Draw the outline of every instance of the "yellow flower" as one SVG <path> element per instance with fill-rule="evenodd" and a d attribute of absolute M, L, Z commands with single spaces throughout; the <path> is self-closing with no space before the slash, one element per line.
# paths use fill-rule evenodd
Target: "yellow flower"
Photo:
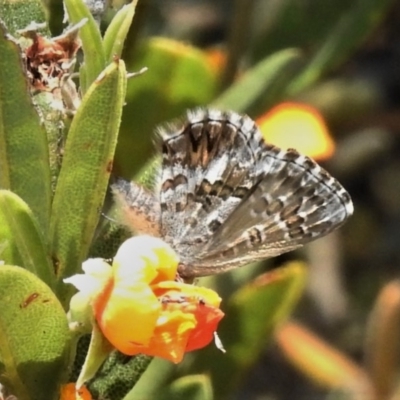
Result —
<path fill-rule="evenodd" d="M 217 294 L 211 290 L 175 281 L 179 261 L 175 252 L 163 240 L 147 236 L 139 236 L 127 240 L 121 245 L 111 266 L 100 260 L 89 260 L 82 266 L 88 276 L 79 275 L 65 281 L 73 284 L 82 290 L 83 282 L 86 278 L 91 289 L 87 297 L 90 302 L 94 317 L 102 333 L 113 346 L 124 354 L 133 355 L 140 353 L 165 358 L 176 363 L 182 360 L 185 352 L 204 347 L 213 339 L 213 335 L 224 314 L 218 308 L 221 300 Z M 99 268 L 93 268 L 96 262 Z M 108 265 L 106 272 L 104 266 Z"/>

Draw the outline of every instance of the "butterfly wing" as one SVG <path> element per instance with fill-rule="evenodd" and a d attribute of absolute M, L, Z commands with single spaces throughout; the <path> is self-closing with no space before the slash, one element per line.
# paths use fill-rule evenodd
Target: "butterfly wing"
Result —
<path fill-rule="evenodd" d="M 144 188 L 132 182 L 127 181 L 122 178 L 115 178 L 111 187 L 117 207 L 119 211 L 119 221 L 135 234 L 146 234 L 158 237 L 162 234 L 160 226 L 161 214 L 160 204 L 158 198 Z"/>
<path fill-rule="evenodd" d="M 188 120 L 180 129 L 172 128 L 173 134 L 163 131 L 163 161 L 160 192 L 161 212 L 161 234 L 175 249 L 182 258 L 181 275 L 188 277 L 206 275 L 227 270 L 254 261 L 282 254 L 330 232 L 339 226 L 352 214 L 353 208 L 350 197 L 340 184 L 312 160 L 292 150 L 281 150 L 265 143 L 255 124 L 250 118 L 230 112 L 226 113 L 213 110 L 198 110 L 188 114 Z"/>
<path fill-rule="evenodd" d="M 240 203 L 243 197 L 251 188 L 261 172 L 254 169 L 257 165 L 256 160 L 262 153 L 257 145 L 249 146 L 247 132 L 257 129 L 253 121 L 233 113 L 223 113 L 211 110 L 198 110 L 188 114 L 188 119 L 180 128 L 172 127 L 162 132 L 163 140 L 163 157 L 160 187 L 161 219 L 162 236 L 180 253 L 192 258 L 203 249 L 221 223 L 225 221 L 232 212 Z"/>
<path fill-rule="evenodd" d="M 254 184 L 252 190 L 233 211 L 215 233 L 191 269 L 196 268 L 196 274 L 209 274 L 214 270 L 227 270 L 251 262 L 279 255 L 292 250 L 329 233 L 343 224 L 353 211 L 352 203 L 349 195 L 340 184 L 316 163 L 292 150 L 282 151 L 265 146 L 263 159 L 272 158 L 273 162 L 260 180 Z"/>

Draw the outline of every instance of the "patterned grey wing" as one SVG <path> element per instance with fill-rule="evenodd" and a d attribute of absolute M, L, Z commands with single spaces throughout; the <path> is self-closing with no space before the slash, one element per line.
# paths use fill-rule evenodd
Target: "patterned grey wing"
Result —
<path fill-rule="evenodd" d="M 204 249 L 208 242 L 213 240 L 214 233 L 240 203 L 242 199 L 259 179 L 263 172 L 258 161 L 262 154 L 262 149 L 259 145 L 261 140 L 254 122 L 249 118 L 231 112 L 227 113 L 213 110 L 197 110 L 189 113 L 187 120 L 181 127 L 173 126 L 160 132 L 163 138 L 163 158 L 160 187 L 161 217 L 161 227 L 162 237 L 185 259 L 192 259 Z M 258 134 L 254 138 L 253 133 Z"/>
<path fill-rule="evenodd" d="M 114 183 L 111 186 L 115 201 L 118 207 L 121 223 L 137 234 L 146 234 L 158 237 L 161 235 L 160 220 L 161 222 L 161 213 L 159 201 L 154 195 L 142 187 L 132 182 L 129 182 L 121 178 L 116 178 Z"/>
<path fill-rule="evenodd" d="M 215 231 L 211 240 L 189 267 L 183 265 L 180 272 L 185 276 L 197 276 L 220 272 L 254 261 L 276 256 L 299 247 L 338 228 L 353 213 L 353 206 L 349 195 L 341 185 L 323 169 L 312 160 L 292 150 L 285 151 L 266 144 L 262 144 L 263 154 L 259 162 L 262 166 L 263 173 L 239 204 L 219 228 Z"/>

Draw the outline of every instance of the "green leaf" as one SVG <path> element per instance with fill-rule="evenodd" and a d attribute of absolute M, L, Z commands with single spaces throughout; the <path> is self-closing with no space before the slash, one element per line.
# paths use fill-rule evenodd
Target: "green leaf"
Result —
<path fill-rule="evenodd" d="M 51 179 L 51 191 L 54 193 L 55 188 L 61 165 L 62 159 L 64 138 L 66 137 L 70 122 L 70 118 L 66 118 L 65 113 L 57 107 L 54 107 L 54 94 L 49 92 L 38 92 L 33 96 L 33 100 L 41 116 L 47 135 L 47 140 L 49 152 L 49 164 Z"/>
<path fill-rule="evenodd" d="M 249 112 L 255 109 L 254 113 L 264 110 L 278 100 L 281 96 L 290 79 L 296 71 L 302 59 L 299 51 L 294 49 L 286 49 L 272 55 L 261 61 L 248 71 L 235 83 L 217 98 L 212 104 L 215 108 L 232 109 L 238 112 Z"/>
<path fill-rule="evenodd" d="M 104 336 L 99 328 L 95 322 L 93 328 L 91 335 L 91 339 L 89 347 L 84 364 L 83 365 L 79 376 L 76 382 L 76 386 L 79 388 L 85 383 L 89 380 L 94 377 L 96 373 L 109 355 L 112 352 L 113 348 L 112 346 Z"/>
<path fill-rule="evenodd" d="M 69 339 L 70 340 L 68 325 L 66 316 L 61 305 L 49 287 L 27 270 L 15 266 L 0 266 L 0 273 L 0 335 L 0 381 L 20 400 L 55 400 L 59 398 L 60 384 L 64 382 L 70 357 Z"/>
<path fill-rule="evenodd" d="M 40 122 L 39 117 L 33 105 L 29 94 L 28 83 L 24 71 L 21 58 L 21 51 L 15 42 L 7 38 L 5 28 L 0 23 L 0 157 L 0 188 L 9 189 L 18 194 L 29 206 L 39 222 L 42 232 L 46 235 L 48 230 L 51 200 L 49 156 L 46 133 Z"/>
<path fill-rule="evenodd" d="M 46 22 L 46 13 L 42 1 L 38 0 L 0 0 L 0 16 L 10 34 L 15 35 L 18 30 L 24 29 L 33 22 L 38 23 L 42 23 Z M 48 33 L 47 28 L 42 29 Z M 0 48 L 0 54 L 4 54 Z"/>
<path fill-rule="evenodd" d="M 275 327 L 287 317 L 296 304 L 305 284 L 306 272 L 305 266 L 300 263 L 291 263 L 286 266 L 261 275 L 253 282 L 242 287 L 230 297 L 227 304 L 223 310 L 226 314 L 219 327 L 218 334 L 226 350 L 226 354 L 222 354 L 212 345 L 194 354 L 195 358 L 192 370 L 200 372 L 208 371 L 212 379 L 216 398 L 226 398 L 236 387 L 246 369 L 256 361 L 270 339 Z"/>
<path fill-rule="evenodd" d="M 57 264 L 57 275 L 60 281 L 64 277 L 73 275 L 79 269 L 82 262 L 87 256 L 94 234 L 104 199 L 112 165 L 113 157 L 117 141 L 122 109 L 125 100 L 126 84 L 126 72 L 124 63 L 120 61 L 115 61 L 107 67 L 101 75 L 91 86 L 84 97 L 71 125 L 65 147 L 65 153 L 55 194 L 52 211 L 50 228 L 52 257 Z M 68 302 L 68 297 L 71 292 L 62 296 L 62 302 Z"/>
<path fill-rule="evenodd" d="M 393 4 L 393 0 L 363 0 L 365 1 L 353 2 L 350 10 L 343 15 L 332 29 L 329 30 L 329 34 L 324 41 L 320 48 L 302 72 L 290 85 L 287 93 L 291 96 L 295 95 L 308 87 L 314 83 L 326 73 L 344 62 L 348 57 L 366 38 L 377 26 L 386 14 L 389 7 Z"/>
<path fill-rule="evenodd" d="M 197 49 L 172 40 L 161 38 L 153 38 L 139 44 L 133 60 L 126 60 L 128 71 L 138 71 L 145 67 L 149 67 L 147 72 L 128 81 L 127 104 L 124 108 L 120 134 L 115 163 L 115 171 L 126 178 L 131 178 L 150 157 L 154 148 L 154 129 L 159 123 L 181 115 L 188 108 L 209 103 L 215 94 L 216 84 L 216 77 L 210 66 L 205 54 Z"/>
<path fill-rule="evenodd" d="M 106 59 L 109 62 L 111 62 L 114 56 L 121 57 L 124 44 L 135 13 L 135 10 L 138 0 L 133 0 L 130 4 L 124 5 L 113 18 L 105 33 L 103 40 L 103 45 Z"/>
<path fill-rule="evenodd" d="M 213 394 L 211 382 L 209 377 L 205 375 L 190 375 L 176 380 L 167 388 L 161 392 L 157 394 L 156 398 L 160 400 L 185 400 L 189 399 L 194 400 L 213 400 Z"/>
<path fill-rule="evenodd" d="M 118 352 L 115 350 L 103 365 L 100 371 L 93 380 L 89 382 L 88 387 L 94 398 L 99 399 L 103 399 L 122 400 L 140 378 L 148 366 L 153 357 L 143 355 L 133 356 L 128 356 Z"/>
<path fill-rule="evenodd" d="M 123 400 L 136 400 L 153 399 L 158 398 L 158 396 L 171 378 L 172 374 L 176 371 L 176 365 L 166 360 L 156 357 L 151 362 L 131 391 L 125 396 Z"/>
<path fill-rule="evenodd" d="M 40 231 L 38 224 L 27 204 L 15 194 L 6 190 L 0 190 L 0 243 L 5 243 L 5 247 L 0 256 L 0 260 L 4 261 L 8 264 L 20 265 L 34 274 L 47 284 L 49 287 L 54 288 L 55 276 L 50 263 L 44 243 L 43 236 Z"/>
<path fill-rule="evenodd" d="M 269 272 L 259 277 L 253 282 L 240 289 L 230 298 L 226 313 L 235 317 L 229 319 L 227 324 L 221 332 L 221 337 L 231 356 L 239 363 L 243 365 L 250 365 L 257 357 L 261 348 L 265 346 L 266 340 L 272 335 L 274 327 L 287 318 L 294 307 L 303 291 L 306 279 L 306 266 L 298 262 L 292 262 L 286 266 Z M 224 332 L 226 333 L 233 327 L 239 331 L 239 337 L 233 338 L 226 335 L 226 344 L 224 338 Z M 259 304 L 263 304 L 262 309 Z"/>
<path fill-rule="evenodd" d="M 106 66 L 106 59 L 102 43 L 102 40 L 99 28 L 96 23 L 87 6 L 82 0 L 65 0 L 64 2 L 69 18 L 70 24 L 77 24 L 87 17 L 87 21 L 80 29 L 80 37 L 82 41 L 82 47 L 84 55 L 85 72 L 81 87 L 82 92 L 85 93 L 87 88 L 95 81 Z"/>
<path fill-rule="evenodd" d="M 123 400 L 144 400 L 148 399 L 167 400 L 184 400 L 188 399 L 209 400 L 213 400 L 213 394 L 211 382 L 209 377 L 203 374 L 195 375 L 190 375 L 176 380 L 171 384 L 167 386 L 167 381 L 172 372 L 176 370 L 176 366 L 165 360 L 155 358 L 144 373 L 142 377 L 130 392 L 125 396 Z"/>

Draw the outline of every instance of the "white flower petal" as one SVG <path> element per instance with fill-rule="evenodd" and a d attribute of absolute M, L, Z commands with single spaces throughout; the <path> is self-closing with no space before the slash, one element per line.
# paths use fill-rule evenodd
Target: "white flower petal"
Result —
<path fill-rule="evenodd" d="M 112 270 L 110 265 L 106 263 L 103 259 L 99 258 L 89 259 L 82 264 L 82 268 L 85 274 L 77 274 L 63 280 L 64 283 L 71 284 L 77 288 L 81 292 L 91 295 L 95 294 L 102 290 L 112 275 Z"/>

